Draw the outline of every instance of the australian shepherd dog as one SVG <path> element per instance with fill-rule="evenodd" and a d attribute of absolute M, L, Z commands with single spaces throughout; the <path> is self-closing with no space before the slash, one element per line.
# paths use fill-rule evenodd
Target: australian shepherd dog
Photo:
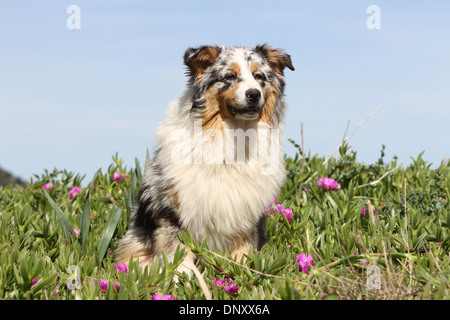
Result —
<path fill-rule="evenodd" d="M 203 46 L 198 48 L 189 48 L 184 55 L 184 62 L 187 67 L 188 82 L 184 93 L 169 106 L 168 114 L 156 132 L 156 145 L 152 159 L 147 163 L 131 225 L 118 245 L 116 260 L 127 263 L 131 258 L 138 259 L 140 264 L 150 266 L 155 258 L 162 258 L 163 251 L 168 259 L 172 259 L 177 246 L 181 245 L 178 234 L 187 230 L 194 241 L 200 243 L 205 240 L 209 249 L 228 253 L 234 258 L 239 260 L 252 249 L 260 250 L 267 241 L 264 227 L 267 207 L 278 192 L 285 178 L 281 140 L 282 124 L 286 107 L 284 99 L 284 68 L 294 69 L 290 56 L 283 51 L 266 45 L 259 45 L 254 48 L 244 47 Z M 192 275 L 192 268 L 198 258 L 187 248 L 187 255 L 178 269 Z"/>

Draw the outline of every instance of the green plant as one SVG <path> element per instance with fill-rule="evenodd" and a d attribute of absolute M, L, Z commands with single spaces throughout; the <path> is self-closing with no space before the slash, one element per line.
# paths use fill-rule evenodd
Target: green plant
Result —
<path fill-rule="evenodd" d="M 143 268 L 133 261 L 128 262 L 128 273 L 117 271 L 113 256 L 117 242 L 124 234 L 130 222 L 134 199 L 142 179 L 142 170 L 137 159 L 134 168 L 127 169 L 116 153 L 106 172 L 98 171 L 87 185 L 83 185 L 84 176 L 63 170 L 46 171 L 23 186 L 0 188 L 0 299 L 150 299 L 157 293 L 169 294 L 180 299 L 213 299 L 222 300 L 269 299 L 448 299 L 450 295 L 449 275 L 450 223 L 449 197 L 450 165 L 442 162 L 437 168 L 426 162 L 421 153 L 406 169 L 399 166 L 395 158 L 389 163 L 384 158 L 384 145 L 380 158 L 375 164 L 367 165 L 357 161 L 357 155 L 346 142 L 341 145 L 337 158 L 326 159 L 310 154 L 304 155 L 299 145 L 292 141 L 299 151 L 294 157 L 285 157 L 287 179 L 278 196 L 278 202 L 293 211 L 290 217 L 269 210 L 266 221 L 267 234 L 271 241 L 259 252 L 253 251 L 241 261 L 236 261 L 226 253 L 210 250 L 204 243 L 194 243 L 188 233 L 180 235 L 180 241 L 201 258 L 197 275 L 190 278 L 176 271 L 187 251 L 180 247 L 172 261 L 156 259 L 151 269 Z M 368 289 L 368 266 L 376 265 L 381 271 L 381 289 Z M 316 184 L 321 176 L 336 179 L 341 188 L 327 191 Z M 314 261 L 305 274 L 299 267 L 297 257 L 301 253 L 310 254 Z M 231 293 L 213 284 L 217 278 L 230 280 L 240 290 Z M 73 198 L 68 193 L 76 185 L 80 190 Z M 109 282 L 106 288 L 99 285 L 102 279 Z M 121 179 L 112 178 L 117 171 Z"/>

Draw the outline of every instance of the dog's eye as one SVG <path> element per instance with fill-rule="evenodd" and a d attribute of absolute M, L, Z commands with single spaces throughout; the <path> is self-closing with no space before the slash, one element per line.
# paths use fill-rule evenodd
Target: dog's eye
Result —
<path fill-rule="evenodd" d="M 263 81 L 265 80 L 265 76 L 261 73 L 255 73 L 254 76 L 255 79 L 259 81 Z"/>
<path fill-rule="evenodd" d="M 236 79 L 236 75 L 233 73 L 228 73 L 224 76 L 223 80 L 227 81 L 231 81 Z"/>

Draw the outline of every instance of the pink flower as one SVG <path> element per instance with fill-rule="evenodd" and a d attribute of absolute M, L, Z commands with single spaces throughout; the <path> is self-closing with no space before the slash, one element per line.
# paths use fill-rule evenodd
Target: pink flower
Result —
<path fill-rule="evenodd" d="M 113 280 L 113 284 L 117 292 L 119 292 L 120 288 L 120 285 L 115 283 Z"/>
<path fill-rule="evenodd" d="M 118 182 L 122 180 L 123 180 L 124 177 L 123 174 L 118 173 L 120 172 L 115 172 L 113 176 L 113 180 L 117 181 Z"/>
<path fill-rule="evenodd" d="M 127 265 L 123 263 L 119 263 L 115 265 L 115 270 L 119 272 L 119 273 L 122 272 L 128 273 L 129 270 L 128 265 Z"/>
<path fill-rule="evenodd" d="M 214 285 L 219 288 L 223 288 L 225 286 L 226 282 L 226 280 L 224 280 L 217 278 L 214 277 Z"/>
<path fill-rule="evenodd" d="M 168 294 L 154 294 L 156 295 L 152 295 L 151 298 L 153 300 L 180 300 Z"/>
<path fill-rule="evenodd" d="M 105 293 L 107 290 L 109 283 L 109 281 L 104 279 L 100 279 L 100 288 L 103 293 Z M 121 290 L 120 289 L 120 285 L 115 283 L 113 280 L 112 282 L 117 291 Z M 97 285 L 97 281 L 95 281 L 94 284 Z"/>
<path fill-rule="evenodd" d="M 327 190 L 334 189 L 338 189 L 339 187 L 339 185 L 334 179 L 326 177 L 324 178 L 320 178 L 317 183 L 317 186 L 319 186 Z"/>
<path fill-rule="evenodd" d="M 287 208 L 286 207 L 283 211 L 289 223 L 290 221 L 291 223 L 291 218 L 293 215 L 293 211 L 291 209 Z"/>
<path fill-rule="evenodd" d="M 73 229 L 74 234 L 78 237 L 79 235 L 80 230 L 78 229 Z M 70 236 L 71 235 L 73 234 L 69 232 Z"/>
<path fill-rule="evenodd" d="M 47 184 L 43 184 L 45 185 L 39 189 L 41 190 L 47 189 L 52 190 L 53 188 L 54 187 L 50 184 L 46 183 Z"/>
<path fill-rule="evenodd" d="M 108 281 L 104 279 L 100 279 L 100 288 L 102 292 L 106 292 L 107 290 L 108 285 Z M 95 281 L 95 285 L 97 285 L 97 281 Z"/>
<path fill-rule="evenodd" d="M 232 280 L 228 278 L 223 280 L 218 278 L 215 278 L 214 276 L 214 285 L 219 288 L 221 288 L 225 291 L 231 294 L 237 294 L 239 291 L 238 285 L 232 284 Z"/>
<path fill-rule="evenodd" d="M 289 222 L 291 222 L 291 219 L 293 215 L 293 211 L 292 210 L 288 208 L 284 208 L 282 204 L 276 204 L 276 207 L 272 207 L 274 206 L 273 202 L 267 209 L 267 214 L 270 214 L 273 208 L 273 212 L 277 211 L 280 215 L 284 214 Z"/>
<path fill-rule="evenodd" d="M 69 192 L 69 197 L 72 199 L 79 193 L 81 192 L 81 188 L 77 186 L 73 187 Z"/>
<path fill-rule="evenodd" d="M 39 281 L 35 278 L 33 278 L 32 280 L 32 284 L 31 282 L 32 286 L 33 286 L 37 284 L 38 282 Z"/>
<path fill-rule="evenodd" d="M 309 254 L 299 254 L 296 258 L 297 261 L 298 259 L 298 263 L 299 267 L 303 273 L 308 274 L 308 267 L 314 265 L 314 262 L 312 256 Z"/>
<path fill-rule="evenodd" d="M 228 285 L 223 289 L 227 292 L 231 294 L 238 294 L 239 290 L 238 286 L 234 284 L 230 284 Z"/>

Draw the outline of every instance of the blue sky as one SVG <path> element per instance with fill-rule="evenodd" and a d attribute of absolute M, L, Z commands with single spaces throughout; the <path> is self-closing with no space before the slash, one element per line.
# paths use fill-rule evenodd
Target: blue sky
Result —
<path fill-rule="evenodd" d="M 282 48 L 291 55 L 296 71 L 286 70 L 286 97 L 289 107 L 287 115 L 284 137 L 301 142 L 300 127 L 303 121 L 305 150 L 326 157 L 340 144 L 349 123 L 348 133 L 378 105 L 384 104 L 358 131 L 349 141 L 361 162 L 374 163 L 379 157 L 382 144 L 386 144 L 386 161 L 396 155 L 405 166 L 423 150 L 425 160 L 437 164 L 450 155 L 450 1 L 365 1 L 361 0 L 271 1 L 230 0 L 226 1 L 136 1 L 124 0 L 44 1 L 1 0 L 0 8 L 0 166 L 27 180 L 33 175 L 55 167 L 86 174 L 88 180 L 98 168 L 108 169 L 113 154 L 118 153 L 128 167 L 133 167 L 135 156 L 143 163 L 147 147 L 153 149 L 153 133 L 166 113 L 167 105 L 181 93 L 186 83 L 182 58 L 186 48 L 208 44 L 253 46 L 263 43 Z M 67 6 L 77 4 L 81 11 L 81 30 L 67 29 Z M 366 11 L 369 5 L 379 5 L 381 29 L 367 29 L 366 20 L 371 16 Z M 293 156 L 294 148 L 286 140 L 285 152 Z"/>

